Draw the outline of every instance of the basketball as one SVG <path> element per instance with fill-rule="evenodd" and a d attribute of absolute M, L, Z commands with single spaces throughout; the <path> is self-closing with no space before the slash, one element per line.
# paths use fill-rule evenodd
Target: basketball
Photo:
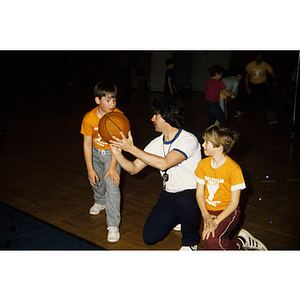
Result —
<path fill-rule="evenodd" d="M 269 110 L 268 112 L 267 110 L 265 117 L 268 122 L 272 122 L 276 121 L 277 115 L 275 111 L 273 110 Z"/>
<path fill-rule="evenodd" d="M 103 140 L 108 143 L 112 138 L 114 136 L 118 138 L 122 138 L 120 134 L 121 130 L 126 137 L 127 137 L 130 130 L 130 123 L 126 116 L 123 114 L 119 112 L 110 112 L 112 113 L 108 113 L 101 117 L 101 118 L 98 125 L 98 131 Z"/>

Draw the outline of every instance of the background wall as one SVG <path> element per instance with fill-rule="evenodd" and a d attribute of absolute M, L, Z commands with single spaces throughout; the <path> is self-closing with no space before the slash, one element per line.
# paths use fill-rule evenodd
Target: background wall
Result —
<path fill-rule="evenodd" d="M 194 91 L 204 91 L 204 86 L 205 82 L 209 77 L 208 68 L 215 64 L 221 65 L 226 70 L 228 69 L 231 57 L 231 51 L 160 51 L 156 51 L 152 53 L 151 62 L 150 91 L 163 92 L 164 78 L 166 70 L 165 61 L 168 57 L 174 59 L 176 70 L 176 83 L 179 89 L 188 89 L 190 88 Z"/>

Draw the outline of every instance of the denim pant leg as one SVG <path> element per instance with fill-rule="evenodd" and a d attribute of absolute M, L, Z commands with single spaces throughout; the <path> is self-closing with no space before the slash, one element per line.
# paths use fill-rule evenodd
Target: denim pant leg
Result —
<path fill-rule="evenodd" d="M 226 99 L 225 99 L 222 97 L 220 97 L 220 103 L 219 101 L 220 106 L 226 117 L 227 119 L 227 103 Z M 220 124 L 220 123 L 217 119 L 214 124 Z"/>
<path fill-rule="evenodd" d="M 119 185 L 118 187 L 115 181 L 113 186 L 110 177 L 108 177 L 104 181 L 104 177 L 109 167 L 111 159 L 111 150 L 99 150 L 93 147 L 93 165 L 96 172 L 100 180 L 101 181 L 97 182 L 98 186 L 91 185 L 94 192 L 94 196 L 95 202 L 101 204 L 105 204 L 105 207 L 107 219 L 107 227 L 119 227 L 121 219 L 120 210 L 120 192 Z M 121 169 L 120 164 L 117 164 L 116 169 L 120 175 Z"/>
<path fill-rule="evenodd" d="M 102 156 L 101 151 L 93 147 L 93 158 L 92 156 L 93 162 L 93 166 L 99 178 L 99 181 L 95 181 L 97 182 L 97 186 L 96 186 L 91 183 L 92 189 L 93 190 L 95 203 L 102 205 L 106 205 L 106 197 L 105 192 L 106 194 L 106 188 L 104 180 L 105 169 L 104 168 L 104 164 L 102 160 L 103 154 Z"/>
<path fill-rule="evenodd" d="M 208 114 L 209 118 L 209 124 L 211 125 L 215 124 L 215 121 L 218 120 L 220 124 L 221 125 L 228 126 L 228 124 L 227 119 L 218 102 L 210 103 L 207 102 L 206 105 L 206 110 Z"/>
<path fill-rule="evenodd" d="M 266 109 L 269 110 L 274 110 L 273 103 L 270 91 L 269 92 L 268 86 L 266 82 L 265 82 L 258 85 L 257 86 L 257 92 L 264 100 L 266 105 Z"/>

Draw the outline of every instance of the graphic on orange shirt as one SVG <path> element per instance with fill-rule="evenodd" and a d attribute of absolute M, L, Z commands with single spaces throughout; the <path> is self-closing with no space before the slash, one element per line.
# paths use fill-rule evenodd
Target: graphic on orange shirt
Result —
<path fill-rule="evenodd" d="M 209 194 L 208 199 L 205 199 L 206 202 L 210 205 L 216 207 L 219 203 L 220 205 L 221 201 L 213 201 L 215 194 L 219 188 L 219 184 L 221 181 L 221 183 L 225 181 L 222 179 L 217 179 L 205 176 L 205 180 L 207 181 L 207 187 Z"/>
<path fill-rule="evenodd" d="M 101 147 L 104 147 L 109 144 L 103 140 L 98 131 L 98 127 L 94 127 L 94 133 L 95 131 L 97 132 L 97 136 L 93 139 L 93 142 Z"/>

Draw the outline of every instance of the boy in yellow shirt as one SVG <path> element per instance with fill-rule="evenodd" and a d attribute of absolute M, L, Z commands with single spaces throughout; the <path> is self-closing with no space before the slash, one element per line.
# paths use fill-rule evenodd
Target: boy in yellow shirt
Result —
<path fill-rule="evenodd" d="M 120 211 L 120 191 L 119 187 L 121 167 L 117 162 L 111 151 L 110 145 L 103 140 L 98 131 L 98 124 L 101 117 L 106 114 L 115 111 L 122 112 L 116 108 L 117 87 L 113 83 L 105 81 L 101 81 L 94 87 L 94 95 L 97 106 L 86 114 L 83 119 L 81 127 L 81 134 L 83 134 L 83 144 L 85 161 L 88 175 L 88 179 L 93 189 L 95 202 L 89 211 L 91 215 L 98 215 L 100 211 L 105 209 L 108 233 L 107 241 L 111 242 L 116 242 L 120 239 L 119 227 L 121 218 Z"/>
<path fill-rule="evenodd" d="M 205 132 L 203 136 L 204 141 L 203 145 L 204 153 L 207 157 L 199 162 L 198 166 L 195 172 L 197 179 L 197 192 L 196 190 L 197 201 L 203 217 L 203 227 L 202 238 L 204 242 L 206 250 L 246 250 L 250 249 L 257 250 L 268 250 L 260 241 L 253 237 L 250 233 L 243 229 L 239 233 L 237 239 L 230 239 L 229 236 L 236 227 L 239 220 L 240 213 L 239 205 L 241 190 L 245 189 L 245 183 L 241 168 L 234 160 L 227 156 L 233 146 L 237 141 L 239 137 L 238 133 L 231 130 L 224 126 L 218 125 L 211 125 Z"/>

